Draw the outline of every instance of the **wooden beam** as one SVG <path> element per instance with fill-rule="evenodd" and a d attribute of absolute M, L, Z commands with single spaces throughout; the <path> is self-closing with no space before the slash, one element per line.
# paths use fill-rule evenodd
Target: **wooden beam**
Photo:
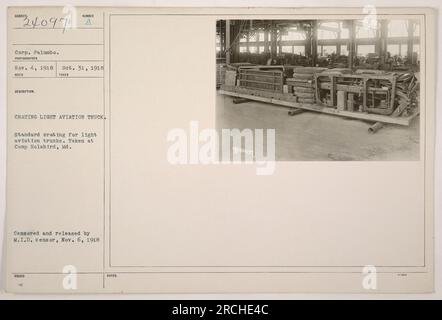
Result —
<path fill-rule="evenodd" d="M 226 64 L 230 64 L 231 52 L 230 47 L 231 49 L 230 32 L 230 20 L 226 20 L 225 39 L 225 49 L 226 47 L 228 51 L 226 51 Z"/>
<path fill-rule="evenodd" d="M 349 21 L 349 47 L 348 64 L 348 68 L 353 68 L 354 61 L 355 55 L 356 57 L 355 34 L 355 25 L 354 20 L 350 20 L 352 21 Z"/>
<path fill-rule="evenodd" d="M 285 41 L 280 40 L 279 42 L 278 40 L 278 44 L 281 44 L 282 46 L 303 45 L 306 43 L 306 40 L 283 40 Z M 256 46 L 260 46 L 264 45 L 265 41 L 249 41 L 249 45 L 252 46 L 252 45 Z"/>
<path fill-rule="evenodd" d="M 267 27 L 264 32 L 264 40 L 263 44 L 264 46 L 264 52 L 267 53 L 269 52 L 269 31 Z M 260 43 L 258 41 L 258 47 Z M 257 40 L 259 40 L 258 38 Z"/>
<path fill-rule="evenodd" d="M 381 20 L 380 23 L 380 38 L 379 42 L 380 46 L 379 50 L 379 54 L 381 61 L 382 65 L 386 62 L 387 56 L 387 48 L 388 28 L 388 20 Z"/>
<path fill-rule="evenodd" d="M 338 33 L 340 32 L 340 28 L 339 27 L 337 28 L 330 27 L 322 25 L 321 24 L 318 28 L 319 30 L 323 30 L 333 32 Z"/>
<path fill-rule="evenodd" d="M 270 38 L 271 44 L 271 48 L 270 52 L 271 54 L 271 58 L 275 58 L 277 55 L 277 31 L 275 23 L 272 20 L 270 32 L 271 40 Z"/>
<path fill-rule="evenodd" d="M 231 38 L 234 42 L 231 41 L 231 46 L 232 50 L 231 51 L 232 57 L 231 62 L 238 62 L 239 60 L 240 47 L 239 44 L 240 36 L 239 38 L 240 26 L 240 20 L 234 20 L 233 29 L 232 27 L 233 31 L 231 34 Z"/>
<path fill-rule="evenodd" d="M 306 32 L 306 40 L 304 44 L 305 48 L 305 54 L 307 57 L 311 57 L 312 53 L 311 47 L 312 41 L 312 28 L 309 28 Z"/>
<path fill-rule="evenodd" d="M 234 105 L 235 104 L 239 104 L 249 102 L 252 100 L 248 99 L 247 99 L 239 97 L 235 97 L 233 100 Z"/>
<path fill-rule="evenodd" d="M 257 90 L 242 89 L 237 87 L 221 86 L 219 93 L 235 97 L 239 97 L 262 102 L 283 106 L 311 111 L 357 119 L 366 120 L 375 122 L 388 123 L 406 126 L 409 126 L 412 119 L 416 117 L 419 113 L 419 111 L 417 111 L 413 114 L 407 117 L 393 117 L 382 115 L 361 112 L 341 111 L 336 109 L 315 104 L 298 103 L 296 102 L 285 100 L 287 95 L 268 92 L 261 92 Z"/>
<path fill-rule="evenodd" d="M 288 114 L 289 116 L 293 116 L 304 112 L 304 110 L 302 109 L 296 108 L 291 108 L 288 112 Z"/>
<path fill-rule="evenodd" d="M 380 122 L 377 122 L 375 123 L 371 126 L 368 128 L 368 132 L 372 134 L 373 134 L 380 130 L 383 126 L 384 125 Z"/>
<path fill-rule="evenodd" d="M 317 62 L 317 45 L 318 47 L 317 38 L 317 26 L 318 22 L 315 20 L 312 21 L 311 36 L 310 42 L 311 48 L 312 66 L 316 66 Z"/>

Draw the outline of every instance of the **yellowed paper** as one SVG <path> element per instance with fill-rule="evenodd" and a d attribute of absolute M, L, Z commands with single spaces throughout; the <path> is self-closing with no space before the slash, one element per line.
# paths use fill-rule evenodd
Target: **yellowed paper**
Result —
<path fill-rule="evenodd" d="M 433 292 L 433 197 L 436 34 L 435 13 L 426 8 L 402 9 L 376 8 L 375 13 L 361 8 L 238 9 L 53 7 L 13 7 L 8 9 L 8 116 L 6 270 L 7 291 L 19 293 L 162 292 L 178 293 L 225 292 Z M 419 26 L 419 112 L 405 117 L 373 116 L 372 112 L 329 109 L 303 105 L 304 113 L 290 117 L 286 112 L 297 105 L 275 96 L 251 95 L 240 82 L 226 80 L 217 88 L 217 54 L 222 49 L 233 55 L 217 37 L 217 23 L 243 28 L 250 21 L 296 21 L 301 25 L 309 21 L 363 21 L 368 18 L 378 21 L 407 20 Z M 223 148 L 222 129 L 253 129 L 251 146 Z M 257 159 L 258 141 L 264 144 L 268 157 Z M 377 121 L 385 126 L 373 135 L 366 130 Z M 260 102 L 233 104 L 233 99 L 255 100 L 259 96 Z M 319 41 L 320 50 L 327 50 L 328 43 Z M 231 153 L 223 159 L 225 149 Z M 263 131 L 262 139 L 255 133 Z"/>

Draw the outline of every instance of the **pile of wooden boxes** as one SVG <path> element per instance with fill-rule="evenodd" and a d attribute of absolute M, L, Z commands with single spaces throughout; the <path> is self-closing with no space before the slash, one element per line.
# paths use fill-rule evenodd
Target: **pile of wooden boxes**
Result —
<path fill-rule="evenodd" d="M 284 78 L 282 70 L 260 67 L 262 68 L 239 68 L 239 72 L 238 76 L 239 86 L 244 88 L 274 92 L 283 92 Z"/>
<path fill-rule="evenodd" d="M 308 67 L 300 67 L 298 68 L 294 68 L 292 78 L 287 78 L 286 83 L 288 87 L 288 92 L 293 94 L 296 97 L 296 101 L 300 103 L 306 103 L 311 104 L 315 103 L 315 91 L 314 74 L 322 71 L 326 68 Z"/>

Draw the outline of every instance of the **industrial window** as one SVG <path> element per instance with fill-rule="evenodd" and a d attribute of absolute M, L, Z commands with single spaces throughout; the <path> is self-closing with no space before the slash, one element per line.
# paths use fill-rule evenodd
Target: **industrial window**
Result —
<path fill-rule="evenodd" d="M 292 53 L 292 46 L 282 46 L 282 53 Z"/>
<path fill-rule="evenodd" d="M 400 52 L 401 56 L 406 57 L 407 55 L 408 45 L 406 44 L 401 44 L 400 47 Z"/>
<path fill-rule="evenodd" d="M 247 34 L 244 33 L 240 35 L 240 40 L 238 41 L 243 42 L 247 42 Z"/>
<path fill-rule="evenodd" d="M 417 23 L 415 24 L 414 25 L 413 36 L 418 37 L 420 36 L 420 25 L 421 24 Z"/>
<path fill-rule="evenodd" d="M 408 21 L 406 20 L 390 20 L 388 24 L 388 37 L 407 37 L 408 35 Z"/>
<path fill-rule="evenodd" d="M 216 52 L 220 52 L 221 50 L 220 46 L 216 46 Z"/>
<path fill-rule="evenodd" d="M 337 39 L 337 34 L 334 32 L 327 30 L 323 30 L 319 29 L 318 32 L 318 39 Z"/>
<path fill-rule="evenodd" d="M 340 54 L 342 55 L 346 55 L 347 57 L 349 53 L 348 49 L 348 46 L 346 45 L 341 45 L 340 48 Z"/>
<path fill-rule="evenodd" d="M 407 55 L 407 48 L 408 48 L 407 44 L 391 44 L 387 45 L 387 50 L 390 54 L 392 56 L 399 55 L 397 56 L 406 57 Z"/>
<path fill-rule="evenodd" d="M 389 44 L 391 45 L 387 45 L 387 52 L 389 52 L 391 56 L 399 55 L 400 48 L 398 44 Z"/>
<path fill-rule="evenodd" d="M 266 47 L 262 46 L 259 46 L 258 49 L 259 53 L 260 53 L 264 52 L 264 48 Z"/>
<path fill-rule="evenodd" d="M 256 42 L 258 37 L 257 38 L 257 33 L 250 33 L 249 36 L 249 42 Z"/>
<path fill-rule="evenodd" d="M 336 39 L 338 38 L 339 28 L 339 24 L 336 22 L 329 22 L 327 23 L 320 23 L 318 26 L 318 39 Z"/>
<path fill-rule="evenodd" d="M 303 55 L 305 55 L 305 46 L 293 46 L 293 53 Z"/>
<path fill-rule="evenodd" d="M 420 53 L 420 45 L 418 44 L 414 44 L 413 47 L 413 55 L 416 55 L 417 60 L 419 61 Z"/>
<path fill-rule="evenodd" d="M 359 20 L 356 24 L 356 38 L 375 38 L 377 33 L 378 24 L 376 22 L 372 21 L 368 21 Z"/>
<path fill-rule="evenodd" d="M 340 25 L 341 32 L 340 37 L 342 39 L 349 39 L 349 29 L 348 27 L 344 27 L 345 23 L 343 22 L 341 22 Z"/>
<path fill-rule="evenodd" d="M 258 35 L 258 40 L 260 41 L 264 41 L 265 34 L 263 33 L 265 32 L 259 32 Z"/>
<path fill-rule="evenodd" d="M 249 48 L 249 52 L 252 53 L 257 53 L 258 51 L 257 52 L 257 47 L 255 46 L 250 46 Z"/>
<path fill-rule="evenodd" d="M 325 23 L 320 23 L 318 27 L 318 39 L 348 39 L 349 37 L 349 32 L 348 28 L 344 28 L 344 23 L 342 22 L 323 22 Z"/>
<path fill-rule="evenodd" d="M 336 39 L 338 38 L 339 28 L 339 23 L 335 22 L 328 22 L 326 23 L 320 23 L 318 27 L 318 39 Z"/>
<path fill-rule="evenodd" d="M 247 52 L 247 47 L 245 46 L 240 46 L 240 51 L 239 49 L 240 53 L 244 53 Z"/>
<path fill-rule="evenodd" d="M 300 31 L 293 29 L 289 29 L 287 33 L 287 34 L 281 36 L 281 39 L 284 41 L 288 41 L 305 40 L 306 38 L 306 34 L 304 31 Z"/>
<path fill-rule="evenodd" d="M 413 47 L 413 52 L 419 54 L 420 52 L 420 45 L 418 44 L 414 44 Z"/>
<path fill-rule="evenodd" d="M 334 53 L 336 53 L 337 47 L 333 45 L 319 45 L 318 48 L 318 52 L 319 56 L 326 56 L 330 55 Z"/>
<path fill-rule="evenodd" d="M 373 45 L 358 45 L 356 51 L 357 49 L 357 56 L 365 56 L 370 53 L 375 53 L 375 46 Z"/>

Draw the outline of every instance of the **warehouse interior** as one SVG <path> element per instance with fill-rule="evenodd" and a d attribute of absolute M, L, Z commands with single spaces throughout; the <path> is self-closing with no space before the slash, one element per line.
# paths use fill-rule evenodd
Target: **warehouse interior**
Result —
<path fill-rule="evenodd" d="M 415 160 L 419 158 L 420 29 L 419 21 L 411 19 L 374 19 L 370 20 L 218 20 L 216 26 L 217 104 L 217 127 L 222 128 L 275 128 L 277 140 L 277 160 Z"/>

